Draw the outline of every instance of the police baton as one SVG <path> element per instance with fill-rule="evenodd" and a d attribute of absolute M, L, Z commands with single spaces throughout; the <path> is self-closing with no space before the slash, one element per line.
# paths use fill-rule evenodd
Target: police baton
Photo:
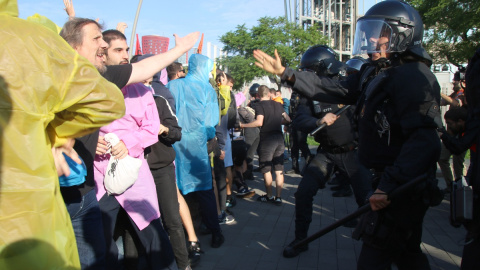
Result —
<path fill-rule="evenodd" d="M 316 233 L 302 240 L 291 247 L 286 247 L 284 251 L 284 258 L 286 253 L 291 253 L 286 250 L 295 249 L 311 242 L 333 230 L 341 226 L 347 222 L 371 210 L 370 204 L 369 203 L 359 208 L 354 212 L 337 221 L 322 229 Z M 426 174 L 422 174 L 414 179 L 398 187 L 389 194 L 387 195 L 389 200 L 393 199 L 398 196 L 414 187 L 426 178 L 427 176 Z"/>
<path fill-rule="evenodd" d="M 311 136 L 315 136 L 314 135 L 328 125 L 325 123 L 324 123 L 322 124 L 315 129 L 315 130 L 308 134 Z M 337 116 L 341 115 L 344 111 L 348 109 L 351 105 L 348 105 L 344 106 L 344 107 L 340 109 L 337 112 L 333 113 Z"/>

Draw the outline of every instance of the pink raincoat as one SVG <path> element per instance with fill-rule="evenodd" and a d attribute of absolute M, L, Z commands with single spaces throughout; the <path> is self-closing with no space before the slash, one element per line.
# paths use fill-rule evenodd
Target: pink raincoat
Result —
<path fill-rule="evenodd" d="M 160 126 L 160 122 L 157 109 L 151 91 L 141 83 L 125 86 L 122 91 L 124 95 L 126 111 L 125 116 L 100 129 L 100 136 L 104 136 L 107 133 L 115 133 L 125 144 L 129 152 L 130 156 L 141 159 L 142 163 L 137 181 L 121 195 L 115 195 L 116 199 L 132 219 L 140 230 L 148 226 L 151 221 L 160 217 L 160 213 L 158 203 L 155 183 L 146 160 L 144 158 L 144 149 L 158 141 L 158 134 Z M 96 155 L 94 163 L 95 170 L 96 194 L 98 201 L 106 194 L 103 181 L 110 155 Z"/>

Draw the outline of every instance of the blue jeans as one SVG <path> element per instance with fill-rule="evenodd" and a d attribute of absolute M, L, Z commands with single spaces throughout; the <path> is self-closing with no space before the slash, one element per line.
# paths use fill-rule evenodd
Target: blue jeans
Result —
<path fill-rule="evenodd" d="M 105 269 L 105 262 L 106 246 L 103 233 L 102 217 L 94 189 L 92 189 L 78 201 L 66 203 L 67 209 L 70 215 L 73 228 L 76 240 L 81 265 L 81 269 Z"/>

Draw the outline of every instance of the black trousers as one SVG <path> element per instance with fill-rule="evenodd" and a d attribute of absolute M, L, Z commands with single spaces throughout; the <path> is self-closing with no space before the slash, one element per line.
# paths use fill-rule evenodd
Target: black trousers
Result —
<path fill-rule="evenodd" d="M 317 154 L 307 168 L 295 194 L 295 235 L 297 239 L 303 239 L 307 237 L 309 226 L 312 220 L 313 203 L 313 199 L 320 188 L 324 188 L 327 181 L 335 168 L 348 177 L 353 188 L 357 203 L 359 206 L 364 204 L 367 195 L 371 188 L 371 175 L 369 171 L 359 163 L 356 151 L 351 151 L 344 153 L 336 154 L 332 154 L 324 151 L 319 148 Z"/>
<path fill-rule="evenodd" d="M 423 220 L 429 205 L 424 204 L 422 193 L 416 194 L 408 193 L 398 197 L 386 208 L 379 211 L 366 213 L 362 218 L 361 224 L 376 224 L 368 228 L 375 228 L 368 230 L 360 230 L 363 242 L 362 250 L 357 263 L 357 269 L 362 270 L 379 270 L 388 269 L 392 263 L 396 264 L 400 270 L 430 269 L 429 263 L 426 255 L 422 253 L 421 247 L 422 229 Z M 374 222 L 362 220 L 368 216 L 376 216 Z M 358 225 L 354 234 L 360 229 Z"/>
<path fill-rule="evenodd" d="M 188 258 L 188 253 L 185 242 L 186 243 L 184 231 L 180 215 L 176 184 L 175 169 L 173 163 L 165 167 L 159 169 L 151 170 L 156 186 L 158 201 L 161 213 L 161 218 L 170 237 L 170 240 L 178 267 L 180 269 L 184 269 L 189 265 Z"/>
<path fill-rule="evenodd" d="M 132 219 L 127 214 L 127 217 L 131 226 L 130 228 L 133 232 L 133 236 L 139 240 L 145 252 L 148 265 L 150 269 L 178 269 L 175 260 L 172 248 L 168 236 L 163 227 L 159 219 L 153 220 L 147 227 L 140 231 Z M 102 213 L 103 228 L 107 250 L 106 263 L 106 269 L 121 269 L 118 260 L 118 250 L 115 242 L 113 238 L 116 223 L 119 212 L 122 208 L 114 196 L 109 196 L 106 194 L 99 200 L 100 209 Z"/>
<path fill-rule="evenodd" d="M 292 159 L 296 158 L 297 160 L 300 156 L 299 154 L 300 150 L 302 152 L 302 156 L 306 159 L 308 156 L 312 155 L 308 146 L 307 141 L 308 134 L 307 134 L 297 129 L 293 127 L 292 126 L 290 135 L 291 153 L 291 157 Z"/>
<path fill-rule="evenodd" d="M 253 169 L 253 160 L 259 144 L 260 139 L 259 134 L 259 129 L 257 128 L 246 128 L 244 129 L 245 141 L 248 147 L 247 152 L 247 158 L 246 156 L 247 167 L 249 170 Z"/>

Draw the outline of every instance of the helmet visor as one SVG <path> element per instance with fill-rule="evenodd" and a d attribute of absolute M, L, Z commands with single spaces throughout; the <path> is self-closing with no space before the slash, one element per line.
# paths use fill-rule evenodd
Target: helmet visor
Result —
<path fill-rule="evenodd" d="M 357 22 L 354 42 L 353 55 L 361 55 L 365 56 L 367 54 L 386 52 L 391 52 L 391 46 L 392 34 L 393 32 L 391 26 L 381 19 L 361 19 Z"/>

